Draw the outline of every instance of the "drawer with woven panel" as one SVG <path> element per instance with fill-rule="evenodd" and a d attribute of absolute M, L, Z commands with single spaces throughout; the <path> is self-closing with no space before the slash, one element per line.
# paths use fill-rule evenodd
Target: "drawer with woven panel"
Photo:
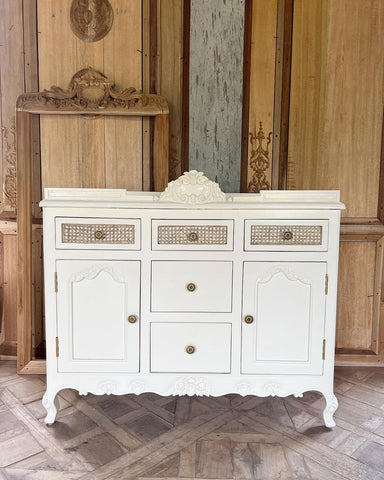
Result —
<path fill-rule="evenodd" d="M 152 250 L 233 250 L 233 220 L 175 220 L 157 219 L 152 221 Z"/>
<path fill-rule="evenodd" d="M 121 219 L 99 218 L 72 218 L 56 217 L 56 249 L 84 249 L 103 250 L 107 249 L 122 250 L 140 250 L 140 219 Z"/>
<path fill-rule="evenodd" d="M 295 219 L 291 220 L 287 219 L 281 220 L 277 219 L 275 220 L 245 220 L 245 225 L 244 248 L 247 251 L 251 250 L 276 251 L 326 251 L 328 247 L 328 220 L 299 220 Z"/>

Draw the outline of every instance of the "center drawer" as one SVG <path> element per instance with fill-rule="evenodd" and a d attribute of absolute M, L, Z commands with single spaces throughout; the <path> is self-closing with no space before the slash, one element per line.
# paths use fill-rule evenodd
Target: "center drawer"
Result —
<path fill-rule="evenodd" d="M 232 275 L 233 265 L 231 261 L 152 261 L 151 290 L 151 311 L 156 312 L 232 312 Z"/>
<path fill-rule="evenodd" d="M 226 219 L 218 220 L 208 219 L 204 220 L 168 219 L 152 219 L 152 250 L 233 250 L 233 220 Z"/>
<path fill-rule="evenodd" d="M 151 323 L 151 372 L 200 373 L 204 372 L 215 373 L 230 373 L 231 367 L 231 324 L 225 323 L 208 324 L 192 323 Z"/>

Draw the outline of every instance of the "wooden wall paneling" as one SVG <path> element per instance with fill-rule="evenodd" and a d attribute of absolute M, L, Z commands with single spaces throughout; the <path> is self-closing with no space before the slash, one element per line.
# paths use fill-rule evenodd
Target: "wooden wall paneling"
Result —
<path fill-rule="evenodd" d="M 43 273 L 43 260 L 42 243 L 43 239 L 42 237 L 43 231 L 42 226 L 34 225 L 32 231 L 32 257 L 33 261 L 32 270 L 32 358 L 45 358 L 44 333 L 44 310 L 43 306 L 44 302 Z"/>
<path fill-rule="evenodd" d="M 114 22 L 110 33 L 100 43 L 104 43 L 104 74 L 115 81 L 115 85 L 131 86 L 139 90 L 143 89 L 142 78 L 142 56 L 143 51 L 142 42 L 142 1 L 113 0 L 112 4 L 114 12 Z M 105 146 L 106 188 L 124 188 L 130 190 L 141 190 L 143 181 L 142 174 L 143 161 L 142 152 L 142 118 L 106 118 L 105 123 Z"/>
<path fill-rule="evenodd" d="M 310 189 L 335 188 L 341 190 L 341 197 L 347 207 L 345 215 L 349 217 L 377 217 L 379 167 L 380 161 L 384 63 L 381 56 L 384 46 L 383 26 L 384 22 L 384 4 L 379 0 L 317 0 L 310 2 L 303 0 L 294 0 L 294 18 L 288 170 L 288 189 Z"/>
<path fill-rule="evenodd" d="M 263 189 L 270 189 L 272 176 L 272 138 L 274 115 L 276 46 L 278 0 L 253 0 L 252 11 L 252 33 L 250 55 L 250 81 L 249 104 L 248 137 L 249 144 L 248 151 L 247 191 L 256 193 Z M 264 153 L 259 149 L 260 145 Z M 263 161 L 257 161 L 262 157 Z"/>
<path fill-rule="evenodd" d="M 31 145 L 30 137 L 31 127 L 31 115 L 23 111 L 17 111 L 16 116 L 17 146 L 17 180 L 18 184 L 17 195 L 17 206 L 18 210 L 17 225 L 18 234 L 17 273 L 17 366 L 19 373 L 29 363 L 32 357 L 32 345 L 31 341 L 32 331 L 31 327 L 32 325 L 30 316 L 26 322 L 26 316 L 31 315 L 32 309 L 32 210 L 31 206 L 32 194 L 31 178 L 32 180 Z"/>
<path fill-rule="evenodd" d="M 15 180 L 16 176 L 15 133 L 15 104 L 17 96 L 24 91 L 24 76 L 23 15 L 22 8 L 23 2 L 19 0 L 5 0 L 0 3 L 0 63 L 1 67 L 0 76 L 1 102 L 0 106 L 1 138 L 0 142 L 1 154 L 0 183 L 2 187 L 0 202 L 0 216 L 15 216 L 16 198 Z"/>
<path fill-rule="evenodd" d="M 63 124 L 62 119 L 56 119 L 44 116 L 41 120 L 43 186 L 92 187 L 125 188 L 135 190 L 142 189 L 142 119 L 97 118 L 92 121 L 84 118 L 68 118 Z M 103 72 L 119 86 L 132 86 L 138 89 L 142 89 L 142 47 L 141 2 L 111 1 L 114 17 L 112 28 L 105 38 L 96 42 L 85 42 L 76 36 L 70 27 L 69 14 L 71 3 L 66 0 L 38 0 L 39 36 L 39 70 L 41 87 L 48 88 L 52 85 L 63 85 L 70 80 L 74 72 L 89 66 Z M 53 59 L 58 57 L 62 59 L 59 66 Z M 56 135 L 60 131 L 60 138 Z"/>
<path fill-rule="evenodd" d="M 368 234 L 365 239 L 360 235 L 342 235 L 341 240 L 338 315 L 338 322 L 336 342 L 336 360 L 338 364 L 351 365 L 357 364 L 376 365 L 384 363 L 384 312 L 382 299 L 383 295 L 383 281 L 384 259 L 383 251 L 384 239 L 382 226 L 381 236 Z"/>
<path fill-rule="evenodd" d="M 71 31 L 69 21 L 69 11 L 70 3 L 66 0 L 38 0 L 38 22 L 39 78 L 40 90 L 48 89 L 53 85 L 59 85 L 65 88 L 69 83 L 74 72 L 78 71 L 76 60 L 77 53 L 76 44 L 77 37 Z M 79 131 L 79 119 L 67 118 L 62 120 L 52 116 L 44 116 L 40 118 L 41 138 L 41 156 L 42 188 L 50 186 L 62 187 L 91 186 L 83 184 L 78 145 Z"/>
<path fill-rule="evenodd" d="M 25 59 L 24 64 L 25 92 L 33 92 L 39 90 L 38 66 L 37 27 L 37 0 L 23 1 L 23 30 Z M 41 197 L 40 139 L 40 124 L 38 116 L 31 119 L 31 131 L 32 153 L 33 165 L 32 169 L 33 181 L 32 187 L 33 217 L 41 219 L 42 213 L 39 204 Z"/>
<path fill-rule="evenodd" d="M 374 311 L 375 295 L 374 297 L 376 262 L 376 241 L 365 242 L 341 241 L 339 264 L 340 268 L 339 283 L 338 319 L 343 319 L 342 323 L 338 325 L 336 347 L 339 349 L 372 352 L 372 331 L 376 329 L 377 321 L 374 317 Z M 351 298 L 355 298 L 353 302 L 349 302 Z"/>
<path fill-rule="evenodd" d="M 1 293 L 0 346 L 0 359 L 16 359 L 17 317 L 15 297 L 16 293 L 17 276 L 17 251 L 16 222 L 13 220 L 0 220 L 1 250 L 1 263 L 0 271 Z"/>
<path fill-rule="evenodd" d="M 156 37 L 153 32 L 152 15 L 152 6 L 155 2 L 155 0 L 142 0 L 142 86 L 143 92 L 150 93 L 156 93 L 154 89 L 151 88 L 151 78 L 153 62 L 151 56 L 153 43 L 157 44 Z M 142 122 L 142 136 L 143 140 L 142 145 L 142 190 L 147 191 L 151 189 L 151 177 L 152 139 L 151 122 L 150 118 L 143 117 Z M 157 16 L 155 15 L 155 25 L 156 27 Z"/>
<path fill-rule="evenodd" d="M 384 364 L 384 347 L 379 340 L 384 324 L 379 291 L 382 273 L 382 240 L 384 229 L 380 215 L 384 181 L 379 189 L 379 176 L 383 177 L 382 142 L 383 114 L 383 83 L 384 65 L 382 53 L 384 49 L 384 3 L 378 0 L 315 0 L 311 2 L 294 0 L 294 9 L 290 101 L 287 188 L 292 189 L 340 189 L 342 200 L 347 206 L 342 219 L 342 230 L 348 234 L 341 245 L 337 335 L 337 359 L 338 363 L 371 364 Z"/>
<path fill-rule="evenodd" d="M 170 152 L 169 161 L 170 179 L 176 179 L 181 175 L 182 121 L 182 105 L 183 53 L 183 20 L 184 16 L 183 7 L 184 2 L 179 0 L 157 0 L 157 40 L 158 46 L 157 79 L 157 93 L 167 98 L 170 110 Z"/>
<path fill-rule="evenodd" d="M 293 10 L 294 0 L 278 0 L 278 7 L 277 35 L 276 46 L 276 63 L 275 86 L 274 123 L 272 149 L 272 189 L 287 189 L 287 164 L 289 137 L 290 88 L 291 81 L 292 47 L 293 17 Z"/>
<path fill-rule="evenodd" d="M 190 74 L 190 34 L 191 0 L 183 0 L 183 60 L 182 83 L 182 104 L 181 108 L 182 112 L 181 118 L 182 124 L 181 153 L 181 172 L 189 171 L 189 96 Z"/>

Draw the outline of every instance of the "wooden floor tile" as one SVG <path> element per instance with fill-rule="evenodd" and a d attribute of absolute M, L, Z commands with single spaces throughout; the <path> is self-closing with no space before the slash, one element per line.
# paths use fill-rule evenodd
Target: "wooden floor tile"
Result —
<path fill-rule="evenodd" d="M 302 398 L 260 398 L 249 396 L 227 395 L 220 397 L 163 397 L 150 393 L 139 396 L 129 395 L 119 397 L 89 395 L 81 398 L 73 389 L 60 392 L 60 410 L 57 421 L 51 428 L 42 423 L 45 412 L 40 402 L 45 389 L 45 376 L 18 376 L 13 362 L 0 362 L 0 480 L 197 480 L 384 480 L 384 368 L 367 368 L 337 367 L 335 374 L 335 388 L 340 406 L 335 416 L 338 427 L 331 430 L 324 427 L 322 417 L 322 396 L 316 392 L 306 392 Z"/>

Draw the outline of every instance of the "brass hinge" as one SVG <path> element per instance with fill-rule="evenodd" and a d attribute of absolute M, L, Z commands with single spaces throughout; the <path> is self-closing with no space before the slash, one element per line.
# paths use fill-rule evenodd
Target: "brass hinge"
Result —
<path fill-rule="evenodd" d="M 325 360 L 326 343 L 326 341 L 327 340 L 323 339 L 322 357 L 322 360 Z"/>
<path fill-rule="evenodd" d="M 57 272 L 55 272 L 54 277 L 54 284 L 55 292 L 58 292 L 58 281 Z"/>
<path fill-rule="evenodd" d="M 326 274 L 325 279 L 325 295 L 328 295 L 328 274 Z"/>
<path fill-rule="evenodd" d="M 56 357 L 59 357 L 59 340 L 57 336 L 56 339 Z"/>

